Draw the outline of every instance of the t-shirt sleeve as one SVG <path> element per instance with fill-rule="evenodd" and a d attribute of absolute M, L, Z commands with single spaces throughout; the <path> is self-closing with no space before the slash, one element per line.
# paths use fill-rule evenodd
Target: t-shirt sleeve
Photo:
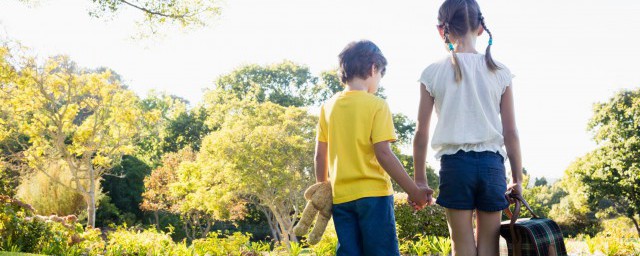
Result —
<path fill-rule="evenodd" d="M 507 67 L 503 65 L 499 65 L 501 69 L 497 71 L 499 85 L 500 85 L 502 89 L 502 93 L 504 93 L 507 87 L 511 85 L 512 81 L 512 80 L 515 76 Z"/>
<path fill-rule="evenodd" d="M 316 130 L 317 136 L 316 136 L 317 141 L 323 142 L 327 142 L 327 125 L 325 116 L 324 105 L 320 107 L 320 113 Z"/>
<path fill-rule="evenodd" d="M 424 69 L 420 77 L 419 82 L 425 85 L 427 91 L 432 97 L 436 97 L 435 96 L 433 92 L 433 75 L 434 77 L 433 70 L 433 65 L 430 65 L 430 66 Z"/>
<path fill-rule="evenodd" d="M 371 135 L 371 139 L 373 144 L 384 141 L 390 141 L 392 142 L 397 140 L 397 136 L 396 136 L 393 122 L 393 118 L 390 110 L 387 103 L 385 101 L 376 112 L 374 116 L 372 130 Z"/>

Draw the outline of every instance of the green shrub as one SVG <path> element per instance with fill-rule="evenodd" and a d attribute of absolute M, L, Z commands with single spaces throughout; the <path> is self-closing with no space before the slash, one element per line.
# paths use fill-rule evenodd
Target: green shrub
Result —
<path fill-rule="evenodd" d="M 333 222 L 332 218 L 327 225 L 327 227 L 320 241 L 312 247 L 313 252 L 318 256 L 331 256 L 335 255 L 337 247 L 338 241 L 337 236 Z"/>
<path fill-rule="evenodd" d="M 150 228 L 142 231 L 127 229 L 126 225 L 118 227 L 115 231 L 109 233 L 107 245 L 106 255 L 165 255 L 172 251 L 175 245 L 169 234 L 161 231 L 158 231 L 154 228 Z"/>
<path fill-rule="evenodd" d="M 210 232 L 207 238 L 194 240 L 192 244 L 193 249 L 197 255 L 203 255 L 207 254 L 212 255 L 240 255 L 244 252 L 249 252 L 248 248 L 251 236 L 248 234 L 243 234 L 239 232 L 236 232 L 229 236 L 225 237 L 219 232 Z"/>
<path fill-rule="evenodd" d="M 407 239 L 402 242 L 400 246 L 400 251 L 405 254 L 421 256 L 426 255 L 448 255 L 451 251 L 451 240 L 447 237 L 430 236 L 426 236 L 418 234 L 412 239 Z"/>
<path fill-rule="evenodd" d="M 414 239 L 417 234 L 428 236 L 432 236 L 449 237 L 449 233 L 444 208 L 438 205 L 428 206 L 421 210 L 415 213 L 412 207 L 407 202 L 407 195 L 403 193 L 394 194 L 394 204 L 397 230 L 399 239 L 401 240 Z"/>

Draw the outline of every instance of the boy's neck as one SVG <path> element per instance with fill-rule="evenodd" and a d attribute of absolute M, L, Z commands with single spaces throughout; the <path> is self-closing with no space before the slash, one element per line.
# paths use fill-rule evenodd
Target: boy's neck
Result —
<path fill-rule="evenodd" d="M 346 83 L 346 87 L 345 90 L 348 91 L 368 91 L 369 87 L 367 82 L 365 80 L 357 78 L 355 78 L 350 81 Z"/>

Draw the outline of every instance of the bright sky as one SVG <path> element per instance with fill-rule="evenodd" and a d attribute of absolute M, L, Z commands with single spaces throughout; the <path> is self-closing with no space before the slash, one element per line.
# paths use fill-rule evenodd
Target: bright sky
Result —
<path fill-rule="evenodd" d="M 223 14 L 212 26 L 188 33 L 170 33 L 165 39 L 140 41 L 128 39 L 135 33 L 134 19 L 137 12 L 127 11 L 110 21 L 89 18 L 87 8 L 91 0 L 43 0 L 39 6 L 30 8 L 14 0 L 0 0 L 0 31 L 8 37 L 19 41 L 41 57 L 66 53 L 80 65 L 86 67 L 107 66 L 122 75 L 130 88 L 142 96 L 152 89 L 177 95 L 196 103 L 201 100 L 203 88 L 211 87 L 215 78 L 245 64 L 272 64 L 286 59 L 309 66 L 316 75 L 337 65 L 337 54 L 350 40 L 369 39 L 377 43 L 389 61 L 387 76 L 382 80 L 392 112 L 402 112 L 415 120 L 418 106 L 418 76 L 427 65 L 446 56 L 446 51 L 435 29 L 438 8 L 442 1 L 302 0 L 276 0 L 268 1 L 228 0 L 224 3 Z M 640 87 L 640 51 L 637 45 L 640 33 L 640 1 L 550 0 L 527 1 L 479 0 L 488 27 L 494 34 L 493 57 L 507 65 L 516 76 L 514 80 L 516 115 L 521 138 L 524 165 L 532 175 L 559 178 L 571 161 L 596 147 L 585 127 L 591 115 L 593 103 L 606 100 L 621 89 L 631 89 Z M 477 49 L 483 53 L 488 37 L 484 36 L 478 39 Z M 437 169 L 439 165 L 430 151 L 429 163 Z"/>

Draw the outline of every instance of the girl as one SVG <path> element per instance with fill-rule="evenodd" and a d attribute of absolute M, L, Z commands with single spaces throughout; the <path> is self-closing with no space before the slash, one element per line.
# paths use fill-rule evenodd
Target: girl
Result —
<path fill-rule="evenodd" d="M 450 54 L 446 59 L 429 65 L 421 75 L 419 114 L 416 135 L 414 141 L 414 170 L 425 170 L 426 155 L 431 114 L 434 106 L 438 117 L 432 144 L 436 157 L 441 162 L 439 196 L 436 203 L 446 208 L 446 212 L 454 255 L 499 255 L 499 230 L 502 210 L 509 206 L 509 201 L 504 197 L 507 189 L 504 161 L 508 156 L 511 166 L 513 183 L 508 186 L 515 193 L 522 193 L 522 171 L 519 139 L 515 122 L 511 81 L 513 76 L 505 66 L 493 60 L 491 56 L 492 35 L 486 25 L 478 4 L 475 0 L 446 0 L 439 9 L 437 28 Z M 489 41 L 484 55 L 478 53 L 475 48 L 476 39 L 485 31 L 489 34 Z M 425 172 L 415 171 L 415 182 L 422 187 L 427 187 Z M 476 215 L 476 228 L 474 237 L 472 219 L 474 210 Z"/>

